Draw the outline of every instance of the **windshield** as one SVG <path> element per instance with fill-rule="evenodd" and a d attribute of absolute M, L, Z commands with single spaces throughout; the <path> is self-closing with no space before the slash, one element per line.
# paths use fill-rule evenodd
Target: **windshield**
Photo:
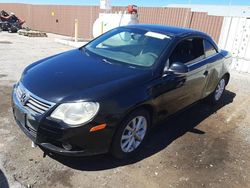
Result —
<path fill-rule="evenodd" d="M 117 28 L 110 31 L 106 33 L 100 37 L 94 40 L 85 46 L 86 49 L 95 54 L 102 56 L 102 57 L 112 59 L 124 63 L 132 65 L 136 65 L 144 67 L 149 67 L 153 65 L 162 52 L 164 48 L 168 45 L 171 39 L 168 35 L 163 34 L 144 30 L 140 29 L 128 28 L 124 28 L 120 27 L 122 28 Z"/>

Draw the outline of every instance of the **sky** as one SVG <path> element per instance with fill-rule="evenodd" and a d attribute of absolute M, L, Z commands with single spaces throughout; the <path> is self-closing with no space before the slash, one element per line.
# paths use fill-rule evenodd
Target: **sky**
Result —
<path fill-rule="evenodd" d="M 227 5 L 231 2 L 232 5 L 246 5 L 250 6 L 250 0 L 112 0 L 112 5 L 115 6 L 126 6 L 130 4 L 134 4 L 138 6 L 147 6 L 160 7 L 165 6 L 169 4 L 189 4 L 187 3 L 196 4 L 204 4 Z M 52 0 L 54 1 L 48 0 L 0 0 L 0 3 L 19 3 L 40 4 L 49 4 L 78 5 L 99 5 L 100 0 Z"/>

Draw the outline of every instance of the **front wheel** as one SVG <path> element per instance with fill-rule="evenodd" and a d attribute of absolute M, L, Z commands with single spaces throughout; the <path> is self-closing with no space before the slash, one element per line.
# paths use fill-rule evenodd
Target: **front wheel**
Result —
<path fill-rule="evenodd" d="M 118 129 L 114 137 L 111 150 L 113 156 L 120 159 L 127 158 L 134 156 L 139 150 L 145 141 L 145 139 L 149 131 L 150 123 L 150 117 L 148 112 L 144 110 L 137 110 L 139 111 L 135 111 L 129 115 L 125 119 L 121 125 Z"/>

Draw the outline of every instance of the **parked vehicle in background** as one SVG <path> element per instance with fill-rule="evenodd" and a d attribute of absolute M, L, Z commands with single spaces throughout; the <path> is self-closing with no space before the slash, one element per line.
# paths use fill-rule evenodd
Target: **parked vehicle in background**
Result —
<path fill-rule="evenodd" d="M 220 100 L 230 77 L 229 68 L 231 61 L 231 55 L 226 51 L 218 49 L 217 45 L 207 34 L 194 30 L 156 25 L 131 25 L 114 29 L 102 35 L 80 48 L 49 57 L 29 65 L 24 71 L 20 80 L 13 88 L 12 100 L 14 117 L 19 126 L 29 138 L 47 152 L 53 152 L 65 155 L 89 155 L 110 152 L 117 158 L 126 158 L 135 155 L 140 149 L 149 135 L 150 128 L 158 122 L 180 110 L 202 99 L 207 98 L 214 104 Z"/>
<path fill-rule="evenodd" d="M 0 29 L 4 31 L 7 31 L 12 33 L 16 33 L 18 30 L 22 28 L 22 26 L 25 22 L 25 21 L 20 19 L 13 13 L 8 13 L 5 11 L 3 9 L 0 13 Z"/>

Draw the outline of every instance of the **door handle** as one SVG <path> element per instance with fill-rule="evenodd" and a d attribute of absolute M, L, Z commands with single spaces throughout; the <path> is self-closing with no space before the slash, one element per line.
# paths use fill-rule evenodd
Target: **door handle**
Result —
<path fill-rule="evenodd" d="M 202 74 L 206 77 L 208 75 L 208 71 L 207 70 Z"/>

